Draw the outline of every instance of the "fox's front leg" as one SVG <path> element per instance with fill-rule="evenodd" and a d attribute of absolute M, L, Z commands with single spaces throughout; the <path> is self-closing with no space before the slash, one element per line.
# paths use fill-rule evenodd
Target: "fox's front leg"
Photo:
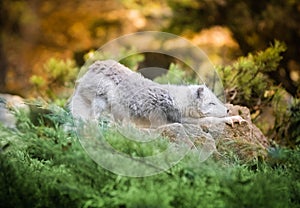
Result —
<path fill-rule="evenodd" d="M 248 122 L 240 116 L 229 116 L 227 117 L 220 117 L 222 118 L 217 117 L 213 117 L 195 118 L 184 118 L 182 119 L 182 123 L 189 124 L 200 124 L 200 125 L 204 124 L 209 125 L 214 124 L 218 124 L 225 123 L 231 125 L 232 127 L 235 125 L 233 124 L 238 122 L 240 124 L 243 122 Z"/>
<path fill-rule="evenodd" d="M 230 117 L 225 117 L 223 118 L 225 123 L 231 125 L 233 127 L 234 127 L 234 123 L 238 123 L 241 124 L 243 122 L 248 122 L 240 116 L 228 116 Z"/>

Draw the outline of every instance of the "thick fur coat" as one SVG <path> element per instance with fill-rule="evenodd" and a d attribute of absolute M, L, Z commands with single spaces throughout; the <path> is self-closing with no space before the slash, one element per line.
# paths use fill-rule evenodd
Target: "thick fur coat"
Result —
<path fill-rule="evenodd" d="M 123 65 L 113 60 L 108 60 L 104 61 L 97 61 L 89 67 L 88 71 L 79 79 L 74 93 L 70 101 L 69 106 L 74 117 L 85 120 L 92 119 L 98 119 L 105 114 L 111 114 L 115 120 L 133 119 L 138 122 L 149 121 L 158 125 L 166 123 L 180 123 L 184 121 L 189 121 L 189 118 L 196 119 L 207 117 L 213 117 L 222 118 L 227 116 L 227 109 L 221 101 L 204 85 L 191 85 L 187 86 L 167 85 L 162 85 L 154 82 L 144 77 L 138 73 L 132 71 Z"/>

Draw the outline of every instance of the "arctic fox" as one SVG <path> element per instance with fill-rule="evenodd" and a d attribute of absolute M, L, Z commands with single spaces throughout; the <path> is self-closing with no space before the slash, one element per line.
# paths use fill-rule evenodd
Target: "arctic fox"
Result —
<path fill-rule="evenodd" d="M 123 65 L 113 60 L 107 60 L 105 61 L 97 61 L 89 67 L 88 71 L 79 79 L 74 93 L 69 104 L 70 109 L 73 116 L 83 120 L 98 119 L 106 113 L 111 114 L 115 120 L 124 120 L 129 119 L 137 123 L 147 123 L 156 126 L 169 123 L 196 123 L 201 119 L 212 121 L 217 120 L 221 122 L 229 123 L 240 122 L 244 120 L 238 116 L 227 117 L 228 111 L 224 104 L 217 98 L 211 90 L 204 85 L 191 85 L 187 86 L 181 85 L 164 85 L 156 83 L 131 70 Z"/>

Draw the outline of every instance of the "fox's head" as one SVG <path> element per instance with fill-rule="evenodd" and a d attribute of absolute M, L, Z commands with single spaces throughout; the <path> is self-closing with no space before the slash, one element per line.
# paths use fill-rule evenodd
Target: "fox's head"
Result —
<path fill-rule="evenodd" d="M 192 117 L 223 117 L 227 116 L 228 112 L 228 110 L 225 106 L 216 96 L 209 88 L 204 85 L 191 85 L 193 86 L 189 86 L 191 93 L 192 101 L 191 106 L 190 113 Z"/>

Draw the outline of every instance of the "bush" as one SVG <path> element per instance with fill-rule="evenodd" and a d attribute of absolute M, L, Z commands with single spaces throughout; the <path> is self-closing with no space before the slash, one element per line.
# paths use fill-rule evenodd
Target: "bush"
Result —
<path fill-rule="evenodd" d="M 229 163 L 227 159 L 216 161 L 212 158 L 203 163 L 199 163 L 197 155 L 189 154 L 177 165 L 165 172 L 154 176 L 142 178 L 134 178 L 118 176 L 113 174 L 99 166 L 89 158 L 81 146 L 74 132 L 67 133 L 63 130 L 63 126 L 34 125 L 28 117 L 20 116 L 21 122 L 17 130 L 9 130 L 1 127 L 0 135 L 2 139 L 0 143 L 0 203 L 1 207 L 242 207 L 299 207 L 300 185 L 298 179 L 300 156 L 299 150 L 286 150 L 279 154 L 274 151 L 270 153 L 270 160 L 263 162 L 253 161 L 252 165 L 241 165 L 238 161 Z M 132 148 L 128 142 L 119 140 L 118 148 L 125 152 Z M 65 118 L 65 114 L 56 113 L 48 118 L 54 121 L 61 115 L 61 119 Z M 117 135 L 112 135 L 114 139 Z"/>
<path fill-rule="evenodd" d="M 281 115 L 282 116 L 275 121 L 277 121 L 276 128 L 273 135 L 273 138 L 278 144 L 283 145 L 290 147 L 295 148 L 300 145 L 300 128 L 299 130 L 300 122 L 300 101 L 299 99 L 295 99 L 289 107 L 287 111 L 286 111 Z"/>
<path fill-rule="evenodd" d="M 73 60 L 67 60 L 65 61 L 53 58 L 50 58 L 44 66 L 44 74 L 40 76 L 41 75 L 34 75 L 30 77 L 30 82 L 35 88 L 37 94 L 45 99 L 49 100 L 57 100 L 62 99 L 66 100 L 70 95 L 69 89 L 73 89 L 76 78 L 78 73 L 78 69 Z"/>
<path fill-rule="evenodd" d="M 289 106 L 292 96 L 287 93 L 283 88 L 272 81 L 266 74 L 279 68 L 279 63 L 282 58 L 282 54 L 286 49 L 285 45 L 279 41 L 275 41 L 273 45 L 265 50 L 258 52 L 254 55 L 250 53 L 245 57 L 241 57 L 231 65 L 227 66 L 222 66 L 216 67 L 219 73 L 224 85 L 227 102 L 248 107 L 252 116 L 254 123 L 262 129 L 265 134 L 270 137 L 270 140 L 274 140 L 282 145 L 293 146 L 299 144 L 299 131 L 297 127 L 299 124 L 298 113 L 299 115 L 299 105 L 296 101 L 290 108 Z M 267 116 L 274 117 L 274 123 L 269 123 L 261 122 L 257 119 L 271 107 L 271 113 Z"/>
<path fill-rule="evenodd" d="M 279 86 L 277 86 L 264 73 L 277 70 L 279 63 L 282 58 L 280 54 L 286 50 L 285 45 L 277 41 L 275 41 L 274 45 L 273 45 L 264 51 L 261 51 L 254 55 L 250 53 L 248 56 L 239 58 L 238 60 L 231 65 L 227 66 L 221 66 L 217 67 L 217 69 L 223 82 L 226 93 L 227 102 L 238 104 L 249 107 L 252 112 L 256 109 L 268 105 L 271 101 L 274 95 L 279 88 Z"/>

